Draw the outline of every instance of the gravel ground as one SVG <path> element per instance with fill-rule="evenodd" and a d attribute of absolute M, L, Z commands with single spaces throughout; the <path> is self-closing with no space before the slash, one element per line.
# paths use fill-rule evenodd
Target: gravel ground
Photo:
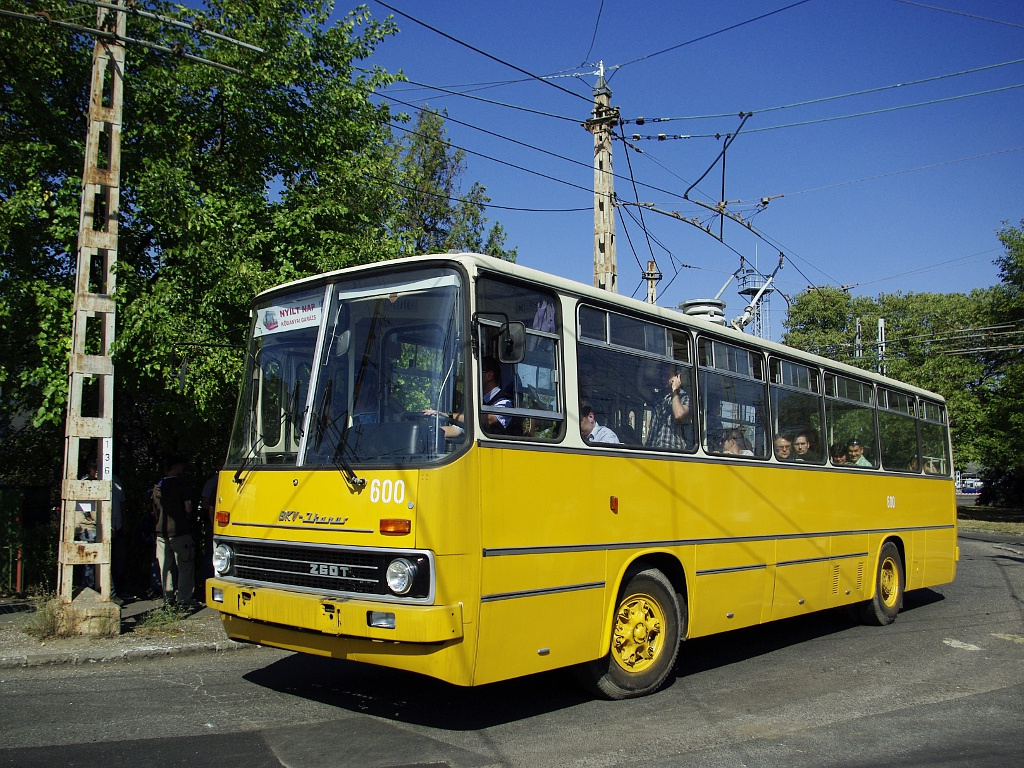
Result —
<path fill-rule="evenodd" d="M 0 668 L 7 668 L 48 664 L 80 664 L 119 661 L 166 655 L 223 651 L 251 647 L 228 640 L 218 613 L 205 607 L 192 613 L 181 620 L 160 629 L 147 629 L 137 626 L 145 615 L 162 605 L 159 600 L 129 602 L 122 610 L 122 634 L 116 637 L 102 638 L 82 636 L 41 640 L 29 634 L 25 629 L 36 618 L 33 611 L 11 610 L 0 614 Z"/>

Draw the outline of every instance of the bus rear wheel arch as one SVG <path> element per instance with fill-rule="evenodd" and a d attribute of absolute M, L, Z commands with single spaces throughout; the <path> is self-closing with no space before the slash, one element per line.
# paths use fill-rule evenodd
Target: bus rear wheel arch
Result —
<path fill-rule="evenodd" d="M 652 693 L 662 686 L 674 668 L 679 646 L 686 608 L 685 603 L 665 574 L 655 567 L 627 574 L 616 602 L 607 653 L 601 658 L 577 667 L 577 674 L 584 686 L 597 695 L 613 700 L 637 697 Z"/>
<path fill-rule="evenodd" d="M 876 570 L 873 597 L 861 605 L 860 615 L 863 622 L 872 625 L 883 626 L 893 623 L 902 607 L 906 581 L 904 559 L 899 548 L 894 541 L 890 540 L 884 543 L 880 551 Z"/>

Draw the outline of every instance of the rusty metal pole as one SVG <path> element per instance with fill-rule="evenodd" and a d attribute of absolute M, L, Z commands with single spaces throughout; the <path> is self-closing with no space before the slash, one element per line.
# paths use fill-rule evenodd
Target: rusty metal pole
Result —
<path fill-rule="evenodd" d="M 72 600 L 74 566 L 94 565 L 101 601 L 109 601 L 111 593 L 111 468 L 113 433 L 113 394 L 114 374 L 112 356 L 115 328 L 115 274 L 119 204 L 120 149 L 125 51 L 126 13 L 121 9 L 98 8 L 97 27 L 114 34 L 114 38 L 98 38 L 94 46 L 88 128 L 83 175 L 70 358 L 62 498 L 61 542 L 59 552 L 59 594 L 65 605 Z M 94 456 L 98 476 L 80 480 L 82 456 Z M 111 0 L 110 5 L 122 5 L 121 0 Z"/>

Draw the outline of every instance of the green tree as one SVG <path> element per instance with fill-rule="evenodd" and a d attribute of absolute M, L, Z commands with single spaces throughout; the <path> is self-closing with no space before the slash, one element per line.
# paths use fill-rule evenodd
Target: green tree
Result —
<path fill-rule="evenodd" d="M 412 253 L 436 253 L 457 250 L 483 253 L 514 262 L 517 249 L 505 250 L 505 230 L 497 222 L 488 229 L 484 212 L 490 200 L 483 185 L 475 181 L 467 194 L 459 195 L 459 181 L 465 172 L 465 154 L 461 149 L 453 148 L 446 132 L 443 113 L 424 107 L 419 113 L 402 146 L 403 156 L 401 164 L 404 180 L 404 198 L 397 226 L 410 244 Z"/>
<path fill-rule="evenodd" d="M 999 234 L 1005 252 L 996 260 L 1001 282 L 993 291 L 992 308 L 992 326 L 986 357 L 988 363 L 998 374 L 981 423 L 981 433 L 979 462 L 986 468 L 983 501 L 1015 506 L 1024 506 L 1024 457 L 1020 449 L 1021 436 L 1024 432 L 1024 360 L 1021 353 L 1024 342 L 1024 237 L 1024 220 L 1019 228 L 1006 224 Z"/>
<path fill-rule="evenodd" d="M 399 205 L 389 107 L 372 103 L 369 96 L 395 78 L 380 70 L 355 68 L 395 28 L 360 9 L 329 25 L 330 0 L 207 0 L 202 12 L 163 2 L 149 8 L 264 48 L 260 55 L 216 39 L 198 48 L 194 34 L 136 16 L 129 17 L 129 36 L 158 42 L 238 68 L 239 75 L 130 45 L 127 52 L 122 144 L 118 282 L 118 342 L 115 352 L 115 444 L 125 481 L 150 482 L 158 453 L 175 449 L 207 467 L 223 454 L 236 395 L 249 302 L 257 291 L 307 274 L 400 255 L 405 247 L 394 223 Z M 3 345 L 0 363 L 0 476 L 7 481 L 46 482 L 59 475 L 67 381 L 67 355 L 92 39 L 54 27 L 0 17 L 0 332 Z M 48 10 L 53 17 L 82 21 L 81 6 L 55 7 L 33 0 L 16 10 Z"/>
<path fill-rule="evenodd" d="M 866 369 L 877 370 L 884 364 L 885 372 L 892 377 L 939 393 L 947 399 L 956 462 L 960 465 L 979 460 L 986 406 L 998 378 L 998 370 L 976 345 L 977 330 L 989 324 L 992 300 L 992 290 L 977 290 L 969 294 L 881 294 L 876 298 L 851 296 L 833 287 L 809 290 L 795 298 L 785 322 L 784 343 Z M 885 319 L 886 343 L 883 351 L 876 338 L 879 318 Z M 862 330 L 861 355 L 856 357 L 856 322 L 859 318 Z"/>

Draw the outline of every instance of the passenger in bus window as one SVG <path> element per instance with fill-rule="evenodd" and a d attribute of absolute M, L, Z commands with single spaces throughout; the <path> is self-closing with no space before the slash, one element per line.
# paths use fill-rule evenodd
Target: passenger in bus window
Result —
<path fill-rule="evenodd" d="M 802 432 L 797 434 L 792 443 L 793 455 L 793 460 L 798 461 L 817 461 L 816 437 L 809 432 Z"/>
<path fill-rule="evenodd" d="M 665 367 L 663 378 L 669 390 L 662 400 L 654 406 L 651 423 L 651 430 L 648 440 L 648 446 L 683 451 L 687 450 L 686 440 L 683 433 L 683 427 L 687 423 L 690 410 L 690 401 L 688 392 L 682 387 L 682 377 L 678 367 Z"/>
<path fill-rule="evenodd" d="M 846 446 L 837 443 L 830 446 L 830 458 L 833 465 L 843 466 L 847 464 L 847 450 Z"/>
<path fill-rule="evenodd" d="M 792 453 L 792 442 L 789 437 L 783 434 L 778 434 L 774 441 L 774 449 L 776 458 L 780 461 L 788 462 L 793 460 Z"/>
<path fill-rule="evenodd" d="M 613 430 L 597 422 L 593 407 L 586 403 L 580 403 L 580 431 L 585 442 L 593 444 L 620 444 L 621 442 Z"/>
<path fill-rule="evenodd" d="M 499 363 L 494 357 L 487 356 L 482 359 L 482 382 L 483 404 L 500 408 L 512 408 L 512 401 L 501 388 L 501 371 Z M 482 419 L 482 423 L 486 431 L 502 434 L 507 433 L 511 418 L 507 416 L 499 416 L 489 412 Z"/>
<path fill-rule="evenodd" d="M 483 401 L 485 405 L 503 408 L 512 408 L 512 401 L 501 388 L 501 378 L 500 365 L 495 358 L 488 356 L 482 360 L 481 390 L 484 394 Z M 450 423 L 442 428 L 446 439 L 452 440 L 461 438 L 464 433 L 465 412 L 453 412 L 449 414 L 440 413 L 443 418 L 447 417 Z M 489 413 L 481 420 L 485 430 L 494 433 L 505 434 L 511 421 L 510 417 Z M 433 409 L 424 409 L 423 413 L 430 416 L 438 414 L 439 412 Z"/>
<path fill-rule="evenodd" d="M 720 452 L 725 454 L 732 455 L 753 456 L 754 454 L 749 442 L 740 429 L 733 428 L 723 430 L 720 440 Z"/>
<path fill-rule="evenodd" d="M 847 442 L 847 450 L 848 462 L 850 465 L 862 467 L 873 467 L 872 463 L 864 456 L 864 448 L 862 443 L 858 439 L 854 438 Z"/>

